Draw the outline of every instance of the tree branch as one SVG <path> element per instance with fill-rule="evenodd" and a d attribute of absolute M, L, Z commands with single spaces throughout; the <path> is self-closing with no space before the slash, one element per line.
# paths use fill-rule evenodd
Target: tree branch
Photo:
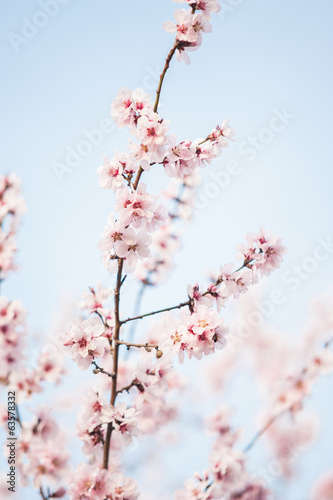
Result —
<path fill-rule="evenodd" d="M 257 432 L 253 438 L 244 449 L 243 452 L 246 453 L 252 449 L 252 448 L 260 438 L 269 428 L 280 416 L 290 411 L 294 403 L 291 406 L 271 417 L 264 426 L 264 427 Z M 332 337 L 324 344 L 323 349 L 328 349 L 333 341 L 333 337 Z M 306 368 L 302 369 L 302 374 L 306 373 Z"/>
<path fill-rule="evenodd" d="M 158 87 L 156 91 L 156 96 L 153 110 L 155 113 L 157 112 L 160 96 L 161 91 L 165 75 L 169 67 L 171 61 L 176 51 L 179 46 L 185 43 L 186 42 L 180 42 L 176 40 L 173 47 L 172 48 L 168 54 L 166 60 L 165 65 L 161 74 Z M 134 190 L 136 190 L 140 180 L 143 170 L 141 166 L 140 166 L 138 171 L 134 182 L 133 185 Z"/>
<path fill-rule="evenodd" d="M 126 342 L 124 341 L 118 340 L 115 342 L 119 345 L 125 345 L 128 351 L 131 347 L 140 348 L 144 348 L 147 352 L 151 352 L 152 348 L 156 350 L 156 356 L 159 358 L 163 356 L 163 352 L 160 350 L 158 345 L 145 343 L 146 344 L 132 343 Z"/>
<path fill-rule="evenodd" d="M 118 269 L 116 285 L 114 298 L 115 308 L 115 326 L 114 339 L 115 343 L 113 353 L 113 370 L 112 379 L 111 394 L 110 403 L 113 407 L 114 405 L 117 393 L 117 382 L 118 366 L 119 350 L 119 346 L 116 342 L 119 338 L 121 323 L 119 319 L 120 290 L 122 282 L 123 259 L 118 259 Z M 103 452 L 103 468 L 108 470 L 109 456 L 110 446 L 112 431 L 112 423 L 108 423 L 107 428 Z"/>
<path fill-rule="evenodd" d="M 48 500 L 49 497 L 46 497 L 43 490 L 42 485 L 39 490 L 41 496 L 43 500 Z"/>
<path fill-rule="evenodd" d="M 284 413 L 286 412 L 284 411 L 271 417 L 262 429 L 258 431 L 252 439 L 248 444 L 243 450 L 244 454 L 245 453 L 249 452 L 260 438 L 283 412 Z"/>
<path fill-rule="evenodd" d="M 134 317 L 121 321 L 121 324 L 124 324 L 128 322 L 133 321 L 161 313 L 166 312 L 177 309 L 179 309 L 186 306 L 190 306 L 191 301 L 190 300 L 186 301 L 186 302 L 178 304 L 178 305 L 158 310 L 148 313 Z"/>
<path fill-rule="evenodd" d="M 141 382 L 136 378 L 131 382 L 131 383 L 121 389 L 117 391 L 117 394 L 119 394 L 123 392 L 129 392 L 129 390 L 133 387 L 137 387 L 140 392 L 143 392 L 144 390 L 144 389 Z"/>
<path fill-rule="evenodd" d="M 92 361 L 92 365 L 93 363 L 96 368 L 93 371 L 93 373 L 98 374 L 96 373 L 101 373 L 105 374 L 110 377 L 113 378 L 114 376 L 114 374 L 106 371 L 101 367 L 94 361 Z"/>

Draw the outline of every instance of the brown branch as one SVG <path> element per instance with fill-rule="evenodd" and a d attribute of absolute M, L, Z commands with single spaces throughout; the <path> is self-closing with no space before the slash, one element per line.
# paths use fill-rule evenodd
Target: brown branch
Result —
<path fill-rule="evenodd" d="M 140 319 L 157 314 L 170 311 L 172 310 L 179 309 L 186 306 L 190 306 L 192 300 L 188 300 L 187 302 L 181 303 L 177 305 L 147 313 L 145 314 L 134 317 L 121 321 L 121 324 L 124 324 L 128 322 Z"/>
<path fill-rule="evenodd" d="M 156 96 L 154 106 L 154 112 L 157 112 L 159 101 L 161 91 L 165 75 L 169 67 L 171 60 L 180 44 L 182 43 L 177 40 L 176 40 L 172 48 L 168 54 L 166 60 L 165 65 L 161 74 L 158 87 L 156 91 Z"/>
<path fill-rule="evenodd" d="M 121 323 L 119 319 L 120 288 L 121 288 L 122 281 L 123 259 L 118 259 L 118 269 L 116 285 L 114 298 L 115 308 L 115 326 L 114 339 L 115 343 L 113 353 L 113 368 L 110 403 L 113 407 L 115 402 L 117 393 L 117 380 L 118 368 L 119 350 L 119 346 L 116 342 L 119 338 Z M 109 456 L 110 446 L 112 431 L 113 430 L 112 423 L 108 423 L 107 428 L 103 452 L 103 468 L 108 470 Z"/>
<path fill-rule="evenodd" d="M 119 394 L 123 392 L 129 392 L 129 390 L 133 387 L 137 387 L 140 392 L 143 392 L 144 390 L 142 383 L 136 378 L 131 382 L 131 383 L 121 389 L 117 391 L 117 394 Z"/>
<path fill-rule="evenodd" d="M 114 376 L 113 372 L 112 374 L 106 371 L 101 367 L 94 361 L 92 361 L 92 365 L 93 363 L 96 368 L 93 371 L 94 374 L 102 373 L 107 375 L 108 376 L 112 378 L 114 377 Z"/>
<path fill-rule="evenodd" d="M 48 500 L 49 497 L 46 497 L 43 491 L 42 486 L 41 486 L 39 490 L 41 496 L 43 500 Z"/>
<path fill-rule="evenodd" d="M 146 344 L 131 343 L 119 340 L 115 342 L 119 345 L 125 345 L 128 351 L 131 347 L 140 348 L 144 348 L 147 352 L 151 352 L 152 348 L 156 350 L 156 356 L 157 358 L 161 358 L 163 356 L 163 352 L 160 350 L 158 345 L 145 343 Z"/>
<path fill-rule="evenodd" d="M 116 344 L 123 345 L 127 346 L 127 349 L 131 348 L 129 347 L 144 348 L 149 352 L 152 350 L 150 349 L 158 349 L 158 345 L 145 343 L 146 344 L 130 343 L 125 341 L 119 340 L 118 341 L 117 339 Z"/>
<path fill-rule="evenodd" d="M 147 313 L 126 319 L 121 321 L 121 324 L 124 324 L 128 322 L 133 321 L 161 313 L 171 311 L 173 310 L 182 308 L 187 306 L 191 308 L 193 304 L 193 299 L 189 299 L 188 301 L 181 303 L 177 305 Z M 249 266 L 249 264 L 244 263 L 241 267 L 234 271 L 232 274 L 234 274 L 238 272 L 244 268 Z M 212 294 L 211 290 L 209 287 L 203 294 L 202 292 L 202 296 L 206 296 L 207 295 Z M 215 286 L 221 284 L 223 280 L 219 277 L 215 282 Z"/>
<path fill-rule="evenodd" d="M 244 454 L 245 453 L 249 452 L 260 438 L 268 429 L 275 421 L 277 418 L 288 410 L 286 410 L 282 412 L 277 414 L 270 418 L 263 428 L 259 430 L 248 444 L 243 450 Z"/>
<path fill-rule="evenodd" d="M 169 67 L 171 61 L 176 51 L 179 46 L 184 44 L 186 42 L 180 42 L 176 40 L 172 48 L 168 54 L 166 60 L 165 65 L 161 74 L 158 87 L 156 91 L 156 96 L 153 110 L 155 113 L 157 112 L 160 96 L 161 91 L 165 75 Z M 143 170 L 141 166 L 140 166 L 138 171 L 134 182 L 133 185 L 134 190 L 136 190 L 140 180 Z"/>
<path fill-rule="evenodd" d="M 243 452 L 245 453 L 251 450 L 252 448 L 260 438 L 279 417 L 291 410 L 295 403 L 294 401 L 291 406 L 285 409 L 271 417 L 263 427 L 263 428 L 258 431 L 253 438 L 244 449 Z M 323 349 L 328 349 L 333 341 L 333 337 L 332 337 L 324 344 Z M 302 372 L 300 373 L 302 374 L 306 373 L 307 369 L 308 368 L 303 368 Z"/>
<path fill-rule="evenodd" d="M 115 331 L 113 339 L 114 340 L 113 361 L 113 372 L 110 404 L 114 406 L 117 394 L 117 377 L 118 369 L 119 345 L 119 337 L 121 325 L 126 322 L 120 321 L 119 314 L 120 289 L 123 282 L 122 279 L 123 259 L 118 259 L 118 269 L 114 300 L 115 306 Z M 157 111 L 160 95 L 165 75 L 169 67 L 170 62 L 176 51 L 180 46 L 185 47 L 188 42 L 180 42 L 176 40 L 172 48 L 167 56 L 164 68 L 160 76 L 159 84 L 156 92 L 156 96 L 153 110 L 156 114 Z M 108 470 L 109 453 L 112 431 L 112 424 L 108 423 L 103 453 L 103 468 Z M 139 184 L 143 170 L 141 166 L 140 166 L 133 184 L 133 189 L 136 190 Z"/>
<path fill-rule="evenodd" d="M 23 426 L 22 421 L 20 417 L 19 408 L 17 403 L 16 405 L 16 420 L 21 428 L 22 430 L 23 428 Z"/>
<path fill-rule="evenodd" d="M 142 299 L 147 286 L 149 286 L 145 283 L 143 283 L 137 295 L 135 305 L 134 311 L 133 311 L 135 315 L 138 315 L 140 311 Z M 136 325 L 134 322 L 129 333 L 129 338 L 132 339 L 134 338 L 135 334 Z"/>

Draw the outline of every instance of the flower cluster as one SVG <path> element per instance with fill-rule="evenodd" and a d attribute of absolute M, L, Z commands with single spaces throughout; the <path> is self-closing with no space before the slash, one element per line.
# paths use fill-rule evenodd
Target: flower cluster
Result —
<path fill-rule="evenodd" d="M 183 60 L 186 64 L 190 64 L 190 59 L 186 51 L 192 51 L 197 49 L 202 43 L 202 33 L 212 32 L 212 28 L 210 22 L 210 17 L 211 13 L 220 12 L 220 6 L 218 0 L 206 0 L 197 2 L 192 0 L 174 0 L 178 3 L 187 3 L 191 9 L 177 9 L 174 14 L 176 24 L 167 20 L 164 24 L 164 29 L 170 33 L 175 33 L 176 40 L 175 45 L 177 49 L 177 54 L 176 56 L 179 61 Z"/>
<path fill-rule="evenodd" d="M 164 169 L 166 174 L 174 179 L 181 179 L 184 185 L 190 185 L 191 181 L 187 181 L 187 177 L 193 177 L 198 168 L 206 165 L 222 153 L 222 149 L 227 146 L 236 132 L 229 127 L 227 119 L 204 139 L 198 139 L 193 142 L 188 140 L 178 143 L 175 137 L 168 134 L 168 124 L 157 113 L 157 100 L 153 108 L 149 96 L 139 89 L 132 91 L 123 87 L 113 103 L 111 113 L 118 127 L 128 127 L 136 142 L 129 141 L 129 153 L 116 152 L 112 160 L 106 157 L 103 164 L 98 170 L 100 187 L 113 190 L 116 196 L 116 213 L 109 215 L 99 246 L 108 268 L 112 272 L 112 262 L 123 258 L 125 271 L 131 272 L 139 261 L 146 263 L 151 254 L 150 249 L 153 241 L 157 242 L 163 233 L 163 228 L 167 227 L 167 211 L 164 205 L 158 203 L 158 199 L 147 192 L 146 186 L 138 183 L 142 172 L 150 169 L 152 165 L 160 164 Z"/>
<path fill-rule="evenodd" d="M 26 209 L 25 202 L 21 195 L 21 182 L 14 173 L 7 176 L 0 175 L 0 281 L 7 277 L 8 271 L 17 270 L 17 266 L 14 262 L 14 256 L 17 249 L 15 241 L 15 236 L 21 215 L 24 214 Z"/>
<path fill-rule="evenodd" d="M 217 434 L 209 459 L 210 464 L 208 469 L 204 471 L 202 475 L 196 473 L 193 479 L 186 480 L 183 490 L 177 492 L 175 496 L 176 500 L 188 500 L 192 499 L 199 500 L 219 500 L 222 498 L 226 500 L 271 500 L 272 496 L 270 491 L 263 487 L 259 479 L 254 479 L 246 468 L 246 457 L 244 453 L 238 450 L 235 446 L 240 435 L 239 431 L 233 431 L 229 423 L 230 412 L 229 408 L 225 406 L 221 406 L 207 421 L 209 432 Z"/>
<path fill-rule="evenodd" d="M 52 416 L 49 408 L 43 406 L 36 408 L 34 418 L 29 422 L 25 422 L 25 424 L 18 441 L 19 450 L 17 455 L 19 460 L 18 464 L 22 482 L 26 485 L 28 478 L 32 476 L 34 487 L 38 489 L 53 486 L 56 490 L 54 493 L 54 498 L 59 498 L 65 495 L 65 489 L 60 484 L 65 482 L 67 478 L 68 468 L 68 463 L 70 455 L 66 448 L 66 441 L 64 433 Z"/>
<path fill-rule="evenodd" d="M 24 358 L 24 354 L 26 330 L 25 321 L 26 313 L 21 304 L 18 300 L 9 301 L 6 297 L 0 295 L 0 378 L 7 381 L 10 373 L 21 365 Z"/>
<path fill-rule="evenodd" d="M 111 423 L 112 427 L 116 434 L 118 433 L 123 439 L 123 443 L 126 445 L 132 443 L 133 436 L 138 435 L 139 431 L 137 426 L 136 413 L 135 407 L 127 408 L 125 403 L 120 403 L 115 406 L 109 405 L 109 407 L 104 408 L 101 415 L 101 422 L 106 423 Z"/>
<path fill-rule="evenodd" d="M 188 286 L 186 299 L 182 303 L 143 314 L 139 312 L 125 317 L 123 290 L 134 281 L 124 273 L 134 272 L 141 285 L 153 286 L 165 281 L 173 267 L 173 258 L 180 245 L 181 223 L 190 221 L 194 210 L 196 186 L 200 183 L 198 170 L 207 166 L 229 145 L 235 134 L 227 119 L 202 138 L 179 140 L 169 132 L 169 122 L 158 113 L 162 84 L 173 56 L 188 63 L 188 52 L 195 50 L 202 44 L 202 34 L 211 31 L 211 14 L 220 10 L 218 0 L 183 0 L 189 9 L 176 9 L 174 23 L 164 22 L 165 30 L 175 34 L 175 42 L 167 57 L 160 78 L 154 103 L 143 90 L 122 88 L 112 104 L 111 114 L 118 128 L 127 127 L 131 136 L 127 152 L 116 152 L 97 169 L 100 188 L 111 191 L 115 201 L 115 211 L 109 215 L 99 245 L 105 265 L 114 277 L 114 289 L 100 285 L 87 289 L 77 307 L 84 315 L 69 325 L 62 344 L 81 370 L 93 369 L 82 380 L 93 377 L 99 385 L 84 386 L 78 393 L 82 410 L 76 423 L 76 435 L 81 441 L 86 461 L 69 473 L 69 453 L 64 449 L 66 437 L 46 407 L 37 408 L 32 422 L 26 422 L 17 417 L 20 428 L 18 467 L 24 485 L 31 479 L 43 498 L 61 498 L 67 494 L 73 500 L 138 500 L 139 494 L 135 481 L 122 474 L 126 445 L 130 445 L 136 436 L 154 435 L 154 447 L 169 423 L 179 415 L 179 405 L 174 401 L 185 385 L 185 379 L 175 368 L 175 355 L 182 363 L 186 357 L 199 359 L 223 349 L 234 335 L 219 314 L 230 298 L 238 299 L 264 276 L 279 268 L 286 250 L 278 236 L 261 228 L 257 234 L 248 234 L 244 245 L 239 246 L 241 265 L 224 264 L 203 290 L 196 284 Z M 303 370 L 297 373 L 289 370 L 289 362 L 295 352 L 280 334 L 268 343 L 259 325 L 251 323 L 251 346 L 225 351 L 222 363 L 217 353 L 209 368 L 215 373 L 204 389 L 228 380 L 228 375 L 245 352 L 241 361 L 252 362 L 264 388 L 273 402 L 265 413 L 265 425 L 242 452 L 239 445 L 242 430 L 233 430 L 230 424 L 231 410 L 223 404 L 206 420 L 208 433 L 216 436 L 209 458 L 208 468 L 202 474 L 196 473 L 175 496 L 177 500 L 271 500 L 271 493 L 247 469 L 247 452 L 265 431 L 274 454 L 282 465 L 285 477 L 292 474 L 291 456 L 310 443 L 316 432 L 315 420 L 302 412 L 304 398 L 309 395 L 316 380 L 333 369 L 333 355 L 329 349 L 330 341 L 317 353 L 311 348 L 313 332 L 308 335 Z M 42 391 L 42 381 L 59 382 L 65 372 L 61 356 L 46 349 L 34 359 L 36 366 L 30 371 L 24 365 L 25 314 L 19 302 L 0 297 L 0 381 L 18 390 L 20 399 Z M 13 257 L 15 249 L 14 234 L 24 206 L 15 176 L 0 177 L 0 281 L 14 268 Z M 157 195 L 149 192 L 146 176 L 149 170 L 160 171 L 171 179 L 168 188 Z M 149 317 L 181 309 L 180 314 L 164 316 L 165 320 L 151 324 L 140 342 L 134 335 L 136 322 Z M 332 496 L 332 482 L 325 478 L 315 487 L 314 500 Z M 0 420 L 5 426 L 8 415 L 6 408 L 0 407 Z M 322 328 L 331 329 L 333 322 L 331 317 Z M 196 405 L 201 393 L 196 386 Z"/>
<path fill-rule="evenodd" d="M 95 386 L 88 389 L 87 393 L 82 402 L 82 410 L 76 425 L 76 434 L 83 444 L 82 451 L 87 457 L 90 462 L 102 463 L 103 449 L 106 431 L 106 425 L 101 420 L 102 413 L 106 408 L 110 406 L 106 401 L 101 387 Z M 113 452 L 116 448 L 115 443 L 113 440 Z"/>
<path fill-rule="evenodd" d="M 251 234 L 247 235 L 247 244 L 239 246 L 240 256 L 244 261 L 245 266 L 255 262 L 255 266 L 251 266 L 257 271 L 260 271 L 261 276 L 268 275 L 275 269 L 279 267 L 282 261 L 282 257 L 287 248 L 282 245 L 281 239 L 278 235 L 274 234 L 270 231 L 266 231 L 263 227 L 257 234 Z"/>
<path fill-rule="evenodd" d="M 103 356 L 104 352 L 109 346 L 108 341 L 105 335 L 105 327 L 98 317 L 94 316 L 86 320 L 74 322 L 71 325 L 65 336 L 64 346 L 70 348 L 70 351 L 72 360 L 77 362 L 80 369 L 85 370 L 91 365 L 92 361 Z"/>
<path fill-rule="evenodd" d="M 285 412 L 290 412 L 294 414 L 302 409 L 304 398 L 311 394 L 313 386 L 322 375 L 327 375 L 333 371 L 333 352 L 329 349 L 330 343 L 328 342 L 323 349 L 312 355 L 301 372 L 287 375 L 284 379 L 278 380 L 275 388 L 273 388 L 271 393 L 273 400 L 271 407 L 273 415 Z"/>
<path fill-rule="evenodd" d="M 289 479 L 294 475 L 297 463 L 296 458 L 308 448 L 315 440 L 318 434 L 318 415 L 303 411 L 292 415 L 283 415 L 272 424 L 268 430 L 266 435 L 266 439 L 270 452 L 280 463 L 283 475 Z"/>
<path fill-rule="evenodd" d="M 162 197 L 171 205 L 169 209 L 169 216 L 166 222 L 159 227 L 152 235 L 151 252 L 151 256 L 149 260 L 139 261 L 135 271 L 135 277 L 145 285 L 155 285 L 164 282 L 168 277 L 173 267 L 173 258 L 180 246 L 180 238 L 182 234 L 182 230 L 176 225 L 178 221 L 189 222 L 191 219 L 195 200 L 196 188 L 200 181 L 198 174 L 196 172 L 186 176 L 182 181 L 176 180 L 172 180 L 166 190 L 162 193 Z"/>
<path fill-rule="evenodd" d="M 103 500 L 106 498 L 114 500 L 136 500 L 139 496 L 135 481 L 129 478 L 125 478 L 122 474 L 97 468 L 95 466 L 81 463 L 77 468 L 72 476 L 69 492 L 71 500 Z"/>
<path fill-rule="evenodd" d="M 114 329 L 115 318 L 114 317 L 114 312 L 112 308 L 110 308 L 108 302 L 110 298 L 113 298 L 113 289 L 104 286 L 100 283 L 98 283 L 96 288 L 90 287 L 88 291 L 84 291 L 82 294 L 82 300 L 78 304 L 78 309 L 82 311 L 88 315 L 97 315 L 101 320 L 105 327 L 105 335 L 108 339 L 111 337 Z"/>
<path fill-rule="evenodd" d="M 41 383 L 45 381 L 58 382 L 65 372 L 62 357 L 57 353 L 46 351 L 38 356 L 33 369 L 28 369 L 25 365 L 26 356 L 25 355 L 27 331 L 26 320 L 26 312 L 18 299 L 10 300 L 0 295 L 0 382 L 19 390 L 19 396 L 20 400 L 42 391 Z M 0 176 L 0 281 L 7 277 L 8 271 L 18 269 L 14 263 L 14 251 L 17 247 L 13 242 L 22 215 L 26 209 L 25 201 L 22 197 L 20 188 L 21 182 L 13 173 L 7 176 Z"/>
<path fill-rule="evenodd" d="M 166 339 L 162 345 L 163 350 L 170 350 L 179 356 L 179 361 L 183 361 L 186 353 L 189 358 L 193 356 L 198 359 L 215 352 L 215 349 L 222 349 L 227 343 L 228 328 L 213 307 L 216 306 L 218 313 L 225 304 L 228 298 L 232 296 L 237 297 L 248 290 L 249 286 L 256 283 L 258 279 L 258 273 L 267 274 L 280 265 L 285 248 L 278 237 L 269 232 L 260 231 L 257 235 L 249 235 L 246 240 L 257 243 L 257 247 L 251 247 L 251 251 L 244 248 L 243 259 L 243 265 L 237 271 L 232 264 L 228 264 L 221 268 L 219 275 L 214 279 L 214 283 L 207 288 L 202 294 L 198 285 L 188 287 L 189 301 L 178 306 L 180 307 L 189 306 L 189 311 L 181 316 L 177 322 L 169 320 L 164 330 Z"/>
<path fill-rule="evenodd" d="M 189 312 L 182 315 L 179 323 L 172 324 L 169 320 L 165 332 L 167 337 L 164 343 L 161 344 L 161 348 L 165 350 L 169 349 L 174 353 L 178 355 L 180 362 L 183 362 L 186 353 L 189 358 L 194 357 L 197 359 L 201 359 L 203 355 L 208 355 L 216 351 L 214 349 L 223 349 L 227 342 L 226 336 L 228 333 L 228 327 L 224 324 L 224 320 L 220 318 L 215 310 L 204 305 L 199 305 L 192 314 Z"/>

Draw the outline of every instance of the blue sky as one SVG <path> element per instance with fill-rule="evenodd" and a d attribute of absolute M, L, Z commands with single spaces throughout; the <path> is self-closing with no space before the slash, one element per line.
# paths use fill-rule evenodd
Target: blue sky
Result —
<path fill-rule="evenodd" d="M 175 272 L 166 286 L 145 299 L 144 309 L 162 306 L 172 298 L 183 300 L 186 283 L 202 279 L 204 268 L 217 268 L 221 263 L 234 260 L 236 248 L 247 232 L 255 231 L 262 225 L 280 234 L 289 250 L 282 268 L 265 281 L 266 293 L 280 285 L 289 298 L 272 318 L 274 324 L 292 333 L 303 324 L 309 299 L 332 287 L 333 255 L 306 276 L 297 290 L 291 291 L 290 279 L 295 265 L 303 268 L 305 259 L 312 256 L 320 241 L 333 238 L 331 145 L 332 115 L 332 67 L 329 63 L 333 39 L 331 25 L 333 5 L 329 0 L 314 3 L 301 0 L 272 2 L 260 0 L 226 0 L 221 15 L 213 19 L 213 33 L 205 36 L 201 49 L 191 54 L 192 64 L 188 67 L 173 60 L 163 90 L 160 111 L 164 118 L 170 119 L 172 131 L 181 139 L 202 137 L 227 116 L 237 131 L 237 140 L 210 169 L 203 171 L 203 185 L 196 222 L 187 230 Z M 130 2 L 66 0 L 52 15 L 40 15 L 42 1 L 18 0 L 1 3 L 1 60 L 6 73 L 1 82 L 2 135 L 1 168 L 3 172 L 15 171 L 23 180 L 23 190 L 29 209 L 18 238 L 20 249 L 18 259 L 23 269 L 4 284 L 5 295 L 20 298 L 29 312 L 30 327 L 46 332 L 50 330 L 54 312 L 68 293 L 77 298 L 83 289 L 101 279 L 108 284 L 96 244 L 113 202 L 109 192 L 100 192 L 96 172 L 103 155 L 126 148 L 127 132 L 114 129 L 109 120 L 109 107 L 120 86 L 141 87 L 153 93 L 166 55 L 172 43 L 172 36 L 162 30 L 163 21 L 170 20 L 177 5 L 169 0 Z M 59 181 L 54 170 L 55 164 L 65 164 L 68 151 L 77 151 L 80 143 L 96 129 L 101 130 L 99 143 L 77 160 L 78 164 Z M 329 460 L 323 444 L 308 461 L 306 479 L 300 482 L 294 500 L 300 500 L 315 473 L 329 466 Z M 211 187 L 212 177 L 231 163 L 237 163 L 237 173 L 218 191 Z M 332 411 L 323 391 L 320 402 L 323 413 Z M 151 186 L 156 189 L 162 182 L 153 176 Z M 31 31 L 31 21 L 40 26 Z"/>

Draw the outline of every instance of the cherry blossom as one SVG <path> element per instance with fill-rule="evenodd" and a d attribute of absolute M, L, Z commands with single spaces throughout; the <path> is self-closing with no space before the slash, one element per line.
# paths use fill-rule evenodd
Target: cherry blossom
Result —
<path fill-rule="evenodd" d="M 130 89 L 124 88 L 120 88 L 118 95 L 113 102 L 111 108 L 111 114 L 118 127 L 121 128 L 125 126 L 130 126 L 135 125 L 139 116 L 151 110 L 150 97 L 149 95 L 144 93 L 141 89 L 136 89 L 133 93 Z"/>
<path fill-rule="evenodd" d="M 91 465 L 81 463 L 77 468 L 73 475 L 69 491 L 69 494 L 72 500 L 80 500 L 84 499 L 89 500 L 103 500 L 107 497 L 116 500 L 136 500 L 139 495 L 136 484 L 131 478 L 125 478 L 121 473 L 112 473 L 106 470 L 99 469 Z"/>
<path fill-rule="evenodd" d="M 247 241 L 248 245 L 240 245 L 239 247 L 242 257 L 247 264 L 252 262 L 254 259 L 256 262 L 256 268 L 260 271 L 261 275 L 269 275 L 273 269 L 280 267 L 282 260 L 282 255 L 286 252 L 286 248 L 282 245 L 280 237 L 270 231 L 266 231 L 262 227 L 257 234 L 251 234 L 247 235 Z"/>
<path fill-rule="evenodd" d="M 100 418 L 101 422 L 106 423 L 112 423 L 113 429 L 122 436 L 124 444 L 131 444 L 133 436 L 138 435 L 138 430 L 136 420 L 136 412 L 135 408 L 127 408 L 125 403 L 119 403 L 116 407 L 110 406 L 102 409 L 102 413 Z"/>
<path fill-rule="evenodd" d="M 97 288 L 90 287 L 88 291 L 84 291 L 82 294 L 83 299 L 78 304 L 78 308 L 81 310 L 86 310 L 90 313 L 97 313 L 106 318 L 110 312 L 108 308 L 106 307 L 106 303 L 111 296 L 113 296 L 113 289 L 105 287 L 99 282 L 97 285 Z"/>
<path fill-rule="evenodd" d="M 108 340 L 103 336 L 104 332 L 104 327 L 98 318 L 94 317 L 84 321 L 72 324 L 65 337 L 64 346 L 70 347 L 70 351 L 72 360 L 77 362 L 80 369 L 84 370 L 88 368 L 94 359 L 103 356 L 105 350 L 108 346 Z"/>
<path fill-rule="evenodd" d="M 68 449 L 72 444 L 49 406 L 35 407 L 32 421 L 18 417 L 19 447 L 18 467 L 23 484 L 32 483 L 43 498 L 61 498 L 67 494 L 72 500 L 136 500 L 140 496 L 135 481 L 121 473 L 137 465 L 128 460 L 132 448 L 125 448 L 137 438 L 153 436 L 154 453 L 169 434 L 170 423 L 180 420 L 184 407 L 198 425 L 199 432 L 214 437 L 205 470 L 186 480 L 182 489 L 175 494 L 176 500 L 270 500 L 273 494 L 250 471 L 248 452 L 264 434 L 270 456 L 282 462 L 284 476 L 289 477 L 294 471 L 290 457 L 306 448 L 316 436 L 316 418 L 307 413 L 305 403 L 318 379 L 333 370 L 333 356 L 330 350 L 333 320 L 328 311 L 305 332 L 304 347 L 297 349 L 289 337 L 276 328 L 268 328 L 264 318 L 253 326 L 249 320 L 250 314 L 256 312 L 251 291 L 261 279 L 280 267 L 286 250 L 279 236 L 263 228 L 246 236 L 246 243 L 239 246 L 241 263 L 237 266 L 224 261 L 211 274 L 206 285 L 199 284 L 200 272 L 195 269 L 192 284 L 182 291 L 171 289 L 169 308 L 164 303 L 152 310 L 148 306 L 160 297 L 157 286 L 169 279 L 186 224 L 193 219 L 200 176 L 234 139 L 235 133 L 228 118 L 194 138 L 173 136 L 167 115 L 161 116 L 160 97 L 165 76 L 174 57 L 189 63 L 189 53 L 201 47 L 203 34 L 211 31 L 211 15 L 221 9 L 217 0 L 175 0 L 188 8 L 175 10 L 175 23 L 164 22 L 165 31 L 175 34 L 175 41 L 165 60 L 153 101 L 142 89 L 121 89 L 111 105 L 111 114 L 115 122 L 129 137 L 127 151 L 116 151 L 97 168 L 98 183 L 115 201 L 98 244 L 104 265 L 110 273 L 108 285 L 88 286 L 78 304 L 78 317 L 63 329 L 63 349 L 82 370 L 90 370 L 76 378 L 77 385 L 64 404 L 64 395 L 51 399 L 58 414 L 63 405 L 78 412 L 75 429 L 85 461 L 72 471 Z M 26 350 L 26 314 L 19 301 L 0 297 L 0 381 L 18 392 L 17 406 L 48 388 L 49 381 L 60 385 L 67 376 L 62 354 L 49 346 L 34 354 L 31 368 Z M 243 428 L 233 428 L 231 422 L 232 410 L 224 402 L 222 391 L 228 386 L 232 373 L 239 366 L 252 371 L 266 405 L 261 411 L 258 431 L 245 447 L 242 442 Z M 16 229 L 25 208 L 20 192 L 20 182 L 13 176 L 0 176 L 0 279 L 17 268 L 14 261 Z M 201 360 L 210 355 L 209 368 L 194 377 L 195 391 L 186 398 L 184 392 L 192 387 L 179 366 L 187 358 Z M 211 415 L 198 417 L 191 404 L 200 409 L 205 398 L 212 407 L 215 400 L 220 402 Z M 314 500 L 330 495 L 331 484 L 325 477 L 315 489 Z M 235 298 L 236 319 L 230 319 L 228 306 Z M 148 288 L 155 294 L 141 304 L 140 299 Z M 243 334 L 237 339 L 237 320 L 243 320 Z M 137 286 L 139 292 L 133 314 L 131 300 Z M 5 411 L 0 407 L 0 421 L 5 424 Z M 176 301 L 177 292 L 184 293 L 182 301 Z M 159 180 L 166 186 L 160 191 Z"/>
<path fill-rule="evenodd" d="M 105 157 L 104 159 L 104 163 L 97 171 L 99 175 L 99 184 L 102 188 L 115 190 L 122 185 L 124 180 L 123 175 L 124 168 L 129 162 L 124 159 L 126 158 L 115 158 L 111 161 L 109 158 Z M 118 156 L 125 156 L 125 153 L 122 153 Z"/>
<path fill-rule="evenodd" d="M 210 14 L 219 12 L 221 8 L 219 3 L 218 0 L 198 0 L 200 1 L 192 0 L 173 0 L 174 2 L 179 3 L 186 3 L 193 9 L 202 11 L 203 15 L 210 19 Z"/>

